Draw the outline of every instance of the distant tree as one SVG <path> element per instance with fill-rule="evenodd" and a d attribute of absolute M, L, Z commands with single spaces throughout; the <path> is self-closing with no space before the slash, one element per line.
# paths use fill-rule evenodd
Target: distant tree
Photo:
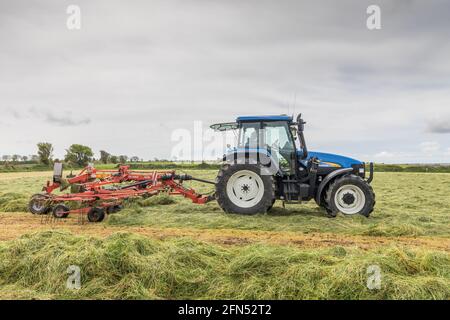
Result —
<path fill-rule="evenodd" d="M 111 155 L 111 154 L 103 150 L 100 150 L 100 161 L 105 164 L 106 164 L 110 161 Z"/>
<path fill-rule="evenodd" d="M 21 159 L 21 156 L 17 154 L 13 154 L 15 155 L 12 155 L 12 161 L 15 162 L 16 162 Z"/>
<path fill-rule="evenodd" d="M 6 162 L 6 161 L 10 161 L 11 157 L 10 155 L 3 155 L 2 158 L 2 160 Z"/>
<path fill-rule="evenodd" d="M 39 161 L 43 164 L 45 165 L 49 165 L 51 163 L 53 155 L 53 147 L 51 143 L 43 142 L 37 144 L 38 150 Z"/>
<path fill-rule="evenodd" d="M 30 155 L 30 160 L 37 163 L 38 161 L 39 163 L 39 156 L 37 155 Z"/>
<path fill-rule="evenodd" d="M 92 162 L 93 153 L 90 147 L 78 144 L 74 144 L 69 147 L 69 149 L 66 149 L 65 161 L 73 164 L 81 166 L 86 166 L 91 160 Z"/>
<path fill-rule="evenodd" d="M 114 155 L 110 156 L 110 162 L 114 164 L 117 164 L 119 161 L 118 157 Z"/>
<path fill-rule="evenodd" d="M 128 156 L 124 155 L 120 155 L 119 158 L 119 162 L 123 164 L 125 164 L 128 160 Z"/>
<path fill-rule="evenodd" d="M 136 156 L 132 156 L 130 159 L 131 162 L 139 162 L 139 157 Z"/>
<path fill-rule="evenodd" d="M 22 156 L 22 161 L 24 161 L 24 162 L 28 161 L 28 156 Z"/>

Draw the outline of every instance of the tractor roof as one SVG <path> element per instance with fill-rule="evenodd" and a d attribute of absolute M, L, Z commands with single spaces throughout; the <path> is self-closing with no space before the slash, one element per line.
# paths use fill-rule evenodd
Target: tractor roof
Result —
<path fill-rule="evenodd" d="M 294 120 L 291 116 L 283 115 L 268 115 L 266 116 L 241 116 L 236 119 L 236 122 L 248 122 L 267 121 L 286 121 L 290 122 Z"/>
<path fill-rule="evenodd" d="M 290 116 L 284 115 L 270 115 L 266 116 L 241 116 L 236 119 L 236 122 L 220 123 L 211 125 L 210 128 L 216 131 L 221 131 L 234 130 L 238 128 L 239 127 L 239 123 L 246 122 L 272 121 L 283 121 L 292 122 L 293 120 L 294 119 Z"/>

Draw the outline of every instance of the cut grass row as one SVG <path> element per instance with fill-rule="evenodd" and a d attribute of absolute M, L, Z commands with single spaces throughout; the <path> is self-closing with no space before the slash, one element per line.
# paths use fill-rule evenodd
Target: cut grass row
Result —
<path fill-rule="evenodd" d="M 314 232 L 321 232 L 375 236 L 435 236 L 450 237 L 450 231 L 450 174 L 395 173 L 378 173 L 373 182 L 377 200 L 375 210 L 368 219 L 361 216 L 344 216 L 340 215 L 334 219 L 329 219 L 323 209 L 318 208 L 313 201 L 299 205 L 287 205 L 285 210 L 278 201 L 269 213 L 253 216 L 231 215 L 225 214 L 215 202 L 200 206 L 183 199 L 175 198 L 176 204 L 166 206 L 150 204 L 142 208 L 128 207 L 118 215 L 112 216 L 108 223 L 116 225 L 144 225 L 166 227 L 191 227 L 207 229 L 218 229 L 223 228 L 252 230 L 289 231 L 309 233 Z M 214 173 L 210 171 L 200 171 L 195 175 L 205 179 L 212 179 Z M 193 182 L 194 188 L 204 192 L 209 188 Z"/>
<path fill-rule="evenodd" d="M 128 205 L 125 210 L 112 216 L 107 223 L 114 225 L 129 226 L 146 225 L 156 227 L 215 229 L 225 228 L 234 229 L 305 232 L 303 233 L 320 232 L 374 236 L 429 236 L 450 237 L 450 231 L 450 174 L 395 173 L 378 173 L 373 182 L 377 200 L 376 208 L 370 218 L 359 216 L 349 217 L 339 216 L 335 219 L 327 218 L 326 213 L 313 202 L 300 205 L 289 205 L 283 210 L 279 201 L 269 213 L 252 216 L 231 215 L 223 213 L 217 203 L 212 202 L 202 206 L 190 203 L 188 199 L 161 197 L 140 201 L 138 205 Z M 7 179 L 4 175 L 0 175 L 0 212 L 26 211 L 27 203 L 31 194 L 39 192 L 45 180 L 45 176 L 23 176 L 19 180 Z M 193 173 L 196 177 L 213 180 L 216 174 L 215 170 L 198 170 Z M 210 186 L 193 182 L 192 186 L 200 192 L 207 192 L 211 190 Z"/>
<path fill-rule="evenodd" d="M 289 246 L 255 244 L 244 246 L 225 247 L 186 238 L 166 240 L 155 240 L 128 233 L 117 233 L 105 239 L 74 235 L 62 232 L 51 231 L 23 236 L 15 241 L 0 242 L 0 298 L 107 299 L 331 299 L 450 299 L 450 259 L 448 254 L 439 251 L 423 249 L 410 249 L 392 246 L 380 249 L 358 250 L 338 246 L 324 249 L 300 249 Z M 67 268 L 71 265 L 77 265 L 81 271 L 81 290 L 71 290 L 66 288 Z M 372 290 L 367 287 L 368 267 L 376 265 L 381 272 L 381 288 Z"/>

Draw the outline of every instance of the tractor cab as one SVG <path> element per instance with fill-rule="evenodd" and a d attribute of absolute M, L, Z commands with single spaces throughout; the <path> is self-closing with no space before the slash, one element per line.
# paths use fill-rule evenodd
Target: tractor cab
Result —
<path fill-rule="evenodd" d="M 326 175 L 336 170 L 344 168 L 350 168 L 354 170 L 354 173 L 364 178 L 365 176 L 365 166 L 364 162 L 348 157 L 340 155 L 322 152 L 308 151 L 304 135 L 304 127 L 306 123 L 299 114 L 295 120 L 290 116 L 285 115 L 265 116 L 242 116 L 237 118 L 236 122 L 216 124 L 210 127 L 217 131 L 238 130 L 238 136 L 237 146 L 228 153 L 224 158 L 230 158 L 230 156 L 235 154 L 249 156 L 257 154 L 265 154 L 269 157 L 271 161 L 277 163 L 277 167 L 282 175 L 291 175 L 299 177 L 304 177 L 311 166 L 317 165 L 318 176 Z M 369 179 L 372 179 L 372 172 Z"/>
<path fill-rule="evenodd" d="M 213 125 L 210 127 L 217 131 L 234 130 L 238 130 L 238 138 L 237 145 L 232 151 L 232 153 L 266 154 L 272 161 L 276 162 L 279 169 L 283 174 L 296 175 L 300 167 L 306 167 L 308 153 L 303 135 L 303 129 L 304 123 L 299 115 L 296 123 L 291 116 L 283 115 L 277 115 L 275 116 L 246 116 L 238 117 L 234 123 L 225 123 Z"/>
<path fill-rule="evenodd" d="M 291 134 L 295 127 L 291 117 L 283 115 L 279 116 L 241 117 L 237 118 L 239 130 L 239 135 L 237 151 L 250 150 L 267 153 L 283 173 L 288 174 L 295 174 L 298 161 L 297 156 L 296 135 Z"/>
<path fill-rule="evenodd" d="M 303 133 L 305 123 L 300 115 L 295 119 L 287 115 L 263 116 L 242 116 L 237 118 L 236 122 L 215 124 L 210 127 L 217 131 L 238 130 L 237 145 L 226 153 L 223 158 L 224 164 L 216 179 L 216 197 L 220 206 L 227 212 L 250 214 L 269 211 L 276 199 L 281 200 L 285 203 L 297 203 L 314 199 L 318 205 L 325 208 L 330 215 L 334 216 L 339 212 L 346 214 L 359 213 L 368 216 L 372 211 L 374 203 L 374 196 L 369 184 L 373 175 L 373 167 L 371 163 L 369 179 L 365 179 L 365 163 L 349 157 L 326 153 L 308 151 Z"/>

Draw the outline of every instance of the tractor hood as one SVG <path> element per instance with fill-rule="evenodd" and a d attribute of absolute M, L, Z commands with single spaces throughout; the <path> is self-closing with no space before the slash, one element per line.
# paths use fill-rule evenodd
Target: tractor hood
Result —
<path fill-rule="evenodd" d="M 314 157 L 318 158 L 320 162 L 319 167 L 329 167 L 350 168 L 354 165 L 360 165 L 365 164 L 358 160 L 352 158 L 339 155 L 335 154 L 319 152 L 312 151 L 308 151 L 308 155 L 307 159 L 299 160 L 306 165 L 307 165 L 308 160 Z M 226 157 L 230 157 L 236 152 L 245 152 L 256 153 L 260 152 L 266 155 L 270 155 L 267 149 L 261 148 L 260 149 L 256 148 L 249 149 L 247 148 L 232 148 L 227 151 L 226 155 L 224 155 L 224 160 Z M 300 159 L 303 153 L 300 149 L 297 153 Z"/>
<path fill-rule="evenodd" d="M 319 159 L 320 161 L 320 166 L 323 167 L 334 167 L 351 168 L 353 164 L 354 165 L 359 165 L 364 163 L 360 161 L 352 158 L 351 158 L 335 154 L 326 153 L 320 152 L 309 151 L 308 154 L 308 159 L 315 157 Z"/>

